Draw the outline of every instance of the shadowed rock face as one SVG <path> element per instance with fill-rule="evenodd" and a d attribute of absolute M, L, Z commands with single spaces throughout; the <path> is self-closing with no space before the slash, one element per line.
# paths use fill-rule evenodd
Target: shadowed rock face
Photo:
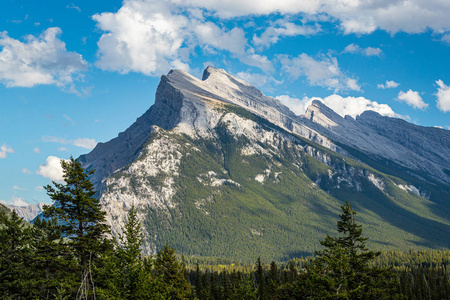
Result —
<path fill-rule="evenodd" d="M 155 103 L 126 130 L 110 141 L 98 144 L 94 150 L 79 158 L 85 168 L 97 170 L 92 179 L 114 234 L 120 233 L 120 228 L 129 208 L 134 205 L 140 208 L 140 218 L 144 221 L 147 239 L 145 249 L 149 252 L 176 236 L 175 243 L 183 244 L 183 238 L 192 239 L 209 236 L 211 249 L 215 248 L 211 234 L 203 221 L 187 229 L 176 227 L 200 221 L 197 212 L 204 218 L 215 217 L 218 233 L 231 217 L 224 212 L 228 206 L 235 211 L 250 213 L 241 217 L 246 220 L 261 215 L 264 220 L 268 210 L 271 216 L 257 226 L 251 224 L 245 229 L 272 244 L 268 233 L 283 234 L 283 230 L 303 231 L 311 238 L 319 227 L 323 230 L 329 225 L 305 224 L 300 230 L 303 210 L 319 215 L 318 220 L 333 215 L 318 207 L 338 206 L 346 195 L 361 195 L 363 199 L 371 199 L 360 207 L 379 216 L 379 226 L 401 228 L 403 242 L 416 238 L 409 230 L 421 222 L 436 231 L 442 239 L 430 241 L 428 245 L 449 246 L 441 232 L 448 230 L 448 216 L 435 210 L 444 223 L 428 220 L 429 215 L 415 215 L 397 204 L 410 202 L 428 213 L 435 192 L 406 179 L 391 179 L 375 166 L 369 167 L 358 161 L 365 156 L 397 166 L 404 173 L 403 167 L 417 177 L 426 176 L 445 196 L 450 178 L 450 163 L 446 158 L 450 153 L 450 131 L 413 125 L 401 120 L 382 116 L 373 112 L 366 112 L 354 119 L 350 117 L 343 118 L 319 101 L 314 101 L 303 116 L 296 115 L 276 99 L 265 95 L 253 86 L 228 74 L 224 70 L 208 67 L 204 72 L 201 80 L 181 70 L 174 70 L 162 77 L 156 92 Z M 233 202 L 241 193 L 265 203 L 257 213 L 253 204 Z M 304 206 L 294 208 L 297 202 L 306 201 Z M 292 213 L 295 220 L 284 223 Z M 289 195 L 290 189 L 298 190 L 296 195 Z M 226 234 L 239 236 L 239 231 Z M 219 206 L 220 198 L 227 203 Z M 172 230 L 184 232 L 167 234 Z M 405 219 L 420 220 L 416 221 L 400 221 Z M 320 201 L 331 201 L 326 205 Z M 208 255 L 217 252 L 204 252 Z"/>
<path fill-rule="evenodd" d="M 323 127 L 316 130 L 333 140 L 361 151 L 375 157 L 390 160 L 402 166 L 425 173 L 439 181 L 450 183 L 449 172 L 444 170 L 450 170 L 450 161 L 448 157 L 450 153 L 450 131 L 438 128 L 417 126 L 401 119 L 386 117 L 372 111 L 367 111 L 356 118 L 342 118 L 319 101 L 314 101 L 305 114 L 310 120 Z"/>

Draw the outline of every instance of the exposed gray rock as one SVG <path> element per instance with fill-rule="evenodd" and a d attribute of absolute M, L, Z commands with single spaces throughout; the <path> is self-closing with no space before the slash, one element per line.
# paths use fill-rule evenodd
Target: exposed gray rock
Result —
<path fill-rule="evenodd" d="M 23 206 L 5 205 L 11 210 L 15 210 L 19 217 L 20 217 L 29 222 L 31 221 L 43 212 L 43 208 L 44 204 L 42 203 L 38 203 L 36 204 L 31 204 L 27 206 Z"/>

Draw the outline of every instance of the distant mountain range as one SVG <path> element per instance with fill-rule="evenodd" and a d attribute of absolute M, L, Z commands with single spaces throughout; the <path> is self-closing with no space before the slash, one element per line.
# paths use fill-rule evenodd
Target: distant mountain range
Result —
<path fill-rule="evenodd" d="M 25 206 L 5 205 L 8 209 L 12 211 L 15 210 L 19 217 L 20 217 L 29 222 L 36 218 L 36 217 L 42 213 L 43 213 L 43 206 L 46 204 L 40 203 L 32 204 Z"/>
<path fill-rule="evenodd" d="M 266 96 L 253 86 L 228 74 L 224 70 L 208 67 L 201 80 L 181 70 L 174 70 L 163 76 L 156 92 L 155 103 L 125 131 L 107 143 L 99 143 L 93 151 L 79 158 L 85 168 L 97 170 L 91 178 L 115 234 L 119 232 L 126 213 L 133 204 L 138 207 L 146 236 L 145 250 L 152 253 L 167 242 L 181 253 L 192 255 L 216 256 L 253 261 L 257 257 L 282 260 L 311 253 L 320 247 L 319 242 L 325 235 L 334 233 L 340 205 L 347 199 L 359 213 L 357 217 L 370 241 L 370 246 L 379 249 L 450 248 L 450 132 L 442 129 L 417 126 L 400 119 L 385 117 L 368 110 L 355 119 L 348 116 L 343 118 L 319 101 L 314 101 L 303 116 L 296 115 L 276 99 Z"/>

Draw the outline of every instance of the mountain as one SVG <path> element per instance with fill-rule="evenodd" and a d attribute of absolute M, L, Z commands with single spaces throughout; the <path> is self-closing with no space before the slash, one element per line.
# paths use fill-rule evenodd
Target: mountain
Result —
<path fill-rule="evenodd" d="M 20 217 L 29 222 L 33 220 L 34 218 L 42 213 L 44 204 L 42 203 L 38 203 L 36 204 L 24 206 L 7 205 L 5 206 L 11 210 L 11 211 L 15 210 L 19 217 Z"/>
<path fill-rule="evenodd" d="M 314 101 L 304 116 L 297 116 L 276 99 L 267 96 L 251 85 L 228 74 L 224 70 L 207 67 L 201 80 L 181 70 L 173 70 L 161 78 L 153 105 L 125 131 L 107 143 L 99 143 L 93 151 L 79 158 L 85 168 L 97 170 L 92 179 L 114 234 L 120 233 L 123 220 L 132 204 L 136 205 L 146 233 L 145 251 L 153 252 L 167 242 L 182 254 L 224 257 L 247 260 L 258 258 L 283 260 L 309 254 L 320 247 L 319 241 L 327 234 L 333 234 L 340 207 L 347 199 L 359 213 L 357 220 L 364 224 L 364 232 L 370 239 L 370 246 L 379 249 L 450 248 L 450 167 L 447 158 L 450 151 L 450 131 L 417 126 L 401 120 L 381 116 L 373 112 L 366 112 L 355 119 L 338 115 L 319 101 Z"/>

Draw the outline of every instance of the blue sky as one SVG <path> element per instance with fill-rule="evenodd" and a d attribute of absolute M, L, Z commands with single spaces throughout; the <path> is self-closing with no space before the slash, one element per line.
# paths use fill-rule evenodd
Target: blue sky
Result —
<path fill-rule="evenodd" d="M 366 110 L 371 109 L 388 116 L 403 118 L 418 125 L 450 129 L 450 2 L 441 0 L 422 1 L 418 0 L 389 1 L 385 0 L 312 0 L 308 1 L 288 0 L 184 0 L 70 1 L 55 0 L 42 2 L 32 1 L 4 0 L 0 13 L 0 201 L 22 205 L 27 203 L 50 202 L 42 186 L 61 179 L 59 160 L 89 152 L 99 142 L 106 142 L 128 127 L 153 104 L 155 91 L 160 77 L 172 68 L 181 68 L 199 77 L 206 66 L 213 65 L 255 85 L 267 95 L 276 97 L 298 114 L 302 114 L 313 99 L 319 99 L 342 115 L 356 116 Z"/>

